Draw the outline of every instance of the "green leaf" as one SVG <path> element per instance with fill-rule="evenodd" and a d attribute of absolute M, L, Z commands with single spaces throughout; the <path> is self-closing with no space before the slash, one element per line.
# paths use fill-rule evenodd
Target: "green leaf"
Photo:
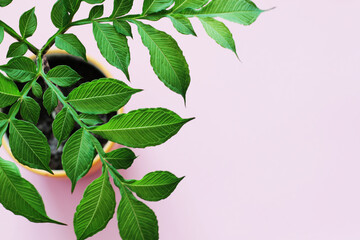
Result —
<path fill-rule="evenodd" d="M 65 8 L 69 13 L 74 14 L 78 9 L 80 5 L 81 0 L 63 0 L 63 1 Z"/>
<path fill-rule="evenodd" d="M 21 42 L 16 42 L 12 44 L 11 44 L 7 53 L 7 58 L 13 57 L 22 56 L 27 52 L 28 48 L 26 44 Z"/>
<path fill-rule="evenodd" d="M 81 112 L 91 114 L 106 114 L 118 110 L 128 102 L 133 94 L 138 92 L 142 90 L 132 88 L 128 86 L 124 83 L 116 79 L 102 78 L 94 81 L 82 84 L 71 92 L 68 96 L 66 101 L 72 105 L 75 109 Z"/>
<path fill-rule="evenodd" d="M 193 119 L 182 119 L 175 113 L 169 110 L 162 108 L 149 108 L 147 109 L 141 109 L 132 111 L 128 113 L 115 116 L 107 123 L 103 125 L 91 128 L 91 132 L 99 135 L 109 140 L 129 147 L 142 148 L 150 146 L 155 146 L 163 143 L 177 133 L 183 125 Z"/>
<path fill-rule="evenodd" d="M 7 121 L 5 123 L 4 119 L 2 122 L 5 124 L 0 125 L 0 147 L 2 146 L 2 142 L 4 134 L 6 133 L 8 126 L 9 125 Z"/>
<path fill-rule="evenodd" d="M 169 172 L 165 171 L 155 171 L 157 172 L 152 172 L 145 175 L 141 180 L 137 180 L 128 184 L 129 183 L 124 183 L 129 189 L 137 194 L 141 198 L 145 200 L 152 201 L 158 201 L 167 198 L 175 189 L 179 183 L 183 178 L 178 178 L 173 174 Z"/>
<path fill-rule="evenodd" d="M 92 143 L 91 134 L 85 129 L 81 128 L 72 135 L 66 143 L 63 150 L 62 159 L 63 168 L 71 181 L 72 185 L 72 193 L 78 180 L 85 176 L 90 169 L 92 165 L 93 160 L 95 151 Z"/>
<path fill-rule="evenodd" d="M 73 130 L 75 123 L 75 122 L 71 114 L 68 109 L 68 108 L 64 107 L 56 116 L 54 121 L 52 125 L 53 133 L 55 137 L 58 141 L 58 147 L 59 147 L 61 143 L 67 139 L 70 135 L 72 130 Z"/>
<path fill-rule="evenodd" d="M 0 7 L 4 7 L 8 5 L 13 1 L 11 0 L 0 0 Z"/>
<path fill-rule="evenodd" d="M 113 165 L 116 169 L 126 169 L 130 167 L 135 159 L 136 159 L 136 156 L 133 151 L 127 148 L 120 148 L 107 153 L 106 153 L 105 157 L 107 161 Z"/>
<path fill-rule="evenodd" d="M 186 35 L 191 35 L 196 36 L 196 34 L 189 19 L 180 14 L 177 14 L 173 15 L 169 15 L 169 17 L 171 20 L 175 29 L 179 32 Z"/>
<path fill-rule="evenodd" d="M 36 66 L 34 62 L 29 58 L 25 57 L 17 57 L 13 58 L 5 65 L 0 66 L 0 70 L 2 70 L 11 78 L 16 80 L 20 82 L 26 82 L 32 80 L 36 75 Z"/>
<path fill-rule="evenodd" d="M 45 170 L 52 174 L 49 164 L 51 154 L 49 145 L 46 138 L 42 132 L 38 128 L 29 122 L 13 119 L 10 122 L 10 131 L 9 142 L 12 152 L 14 156 L 20 163 L 28 166 L 32 168 L 41 169 Z"/>
<path fill-rule="evenodd" d="M 127 188 L 120 187 L 121 196 L 122 196 L 117 212 L 118 224 L 119 231 L 121 236 L 123 240 L 159 240 L 158 227 L 158 222 L 156 217 L 153 211 L 147 206 L 143 203 L 137 200 Z"/>
<path fill-rule="evenodd" d="M 37 27 L 37 19 L 35 13 L 35 7 L 31 9 L 22 14 L 19 21 L 19 26 L 20 32 L 23 38 L 27 38 L 33 35 Z"/>
<path fill-rule="evenodd" d="M 58 99 L 55 92 L 50 88 L 47 88 L 43 96 L 43 104 L 49 115 L 50 115 L 53 110 L 58 106 Z"/>
<path fill-rule="evenodd" d="M 143 7 L 143 11 L 142 15 L 144 15 L 159 12 L 166 9 L 174 3 L 174 0 L 144 0 Z"/>
<path fill-rule="evenodd" d="M 105 1 L 103 0 L 82 0 L 90 4 L 97 4 L 102 3 Z"/>
<path fill-rule="evenodd" d="M 21 104 L 20 113 L 23 119 L 30 122 L 36 125 L 39 119 L 41 109 L 38 103 L 33 99 L 29 97 L 24 97 L 22 100 Z"/>
<path fill-rule="evenodd" d="M 20 97 L 20 93 L 16 85 L 13 81 L 8 79 L 0 73 L 0 108 L 3 108 L 11 105 Z"/>
<path fill-rule="evenodd" d="M 65 7 L 63 0 L 58 0 L 54 5 L 51 12 L 51 20 L 55 27 L 60 28 L 61 28 L 67 25 L 71 20 L 71 18 Z"/>
<path fill-rule="evenodd" d="M 59 65 L 49 71 L 47 74 L 48 79 L 54 83 L 62 87 L 67 87 L 72 85 L 82 78 L 77 72 L 70 67 L 66 65 Z"/>
<path fill-rule="evenodd" d="M 1 25 L 0 27 L 0 44 L 1 44 L 4 38 L 4 29 Z"/>
<path fill-rule="evenodd" d="M 14 116 L 18 113 L 20 109 L 21 101 L 18 101 L 14 103 L 10 108 L 8 115 L 10 116 Z"/>
<path fill-rule="evenodd" d="M 46 213 L 43 201 L 40 195 L 34 186 L 28 181 L 21 177 L 19 170 L 15 164 L 0 158 L 0 201 L 5 208 L 13 212 L 14 214 L 19 215 L 26 217 L 29 221 L 36 222 L 47 222 L 65 225 L 65 224 L 56 221 L 49 218 Z"/>
<path fill-rule="evenodd" d="M 42 88 L 40 84 L 36 82 L 34 82 L 32 88 L 32 93 L 38 98 L 42 98 L 43 94 L 43 92 Z"/>
<path fill-rule="evenodd" d="M 237 56 L 235 43 L 233 39 L 232 35 L 230 31 L 226 26 L 225 24 L 212 18 L 206 17 L 208 18 L 199 18 L 204 28 L 208 35 L 212 38 L 221 46 L 225 48 L 229 49 L 234 52 Z"/>
<path fill-rule="evenodd" d="M 82 58 L 86 61 L 87 61 L 86 56 L 86 50 L 84 46 L 77 37 L 73 34 L 62 34 L 55 37 L 55 44 L 57 48 L 64 50 L 70 54 L 76 56 L 78 56 Z"/>
<path fill-rule="evenodd" d="M 93 19 L 100 18 L 103 14 L 104 10 L 104 6 L 102 5 L 97 5 L 99 6 L 94 6 L 90 11 L 89 15 L 89 19 Z"/>
<path fill-rule="evenodd" d="M 130 54 L 128 45 L 126 37 L 118 33 L 112 25 L 108 24 L 101 24 L 97 22 L 93 22 L 93 33 L 99 49 L 104 58 L 112 65 L 118 68 L 123 71 L 127 78 L 129 79 L 128 67 L 130 62 Z"/>
<path fill-rule="evenodd" d="M 80 203 L 77 207 L 76 212 L 74 216 L 74 229 L 78 240 L 83 240 L 91 236 L 104 229 L 114 214 L 116 205 L 115 198 L 115 194 L 109 180 L 108 172 L 104 171 L 102 175 L 97 179 L 92 182 L 85 190 L 83 198 Z"/>
<path fill-rule="evenodd" d="M 111 17 L 115 18 L 126 14 L 130 11 L 133 5 L 133 0 L 114 0 L 114 4 L 113 13 L 112 11 Z"/>
<path fill-rule="evenodd" d="M 151 26 L 136 21 L 135 23 L 138 27 L 138 31 L 141 36 L 143 44 L 149 49 L 150 57 L 150 61 L 154 71 L 162 82 L 169 88 L 173 91 L 177 93 L 182 95 L 185 100 L 186 92 L 190 82 L 189 68 L 181 50 L 174 39 L 169 35 L 164 32 L 157 30 Z"/>
<path fill-rule="evenodd" d="M 205 5 L 209 0 L 175 0 L 175 4 L 172 10 L 174 12 L 179 12 L 183 10 L 188 8 L 193 9 L 198 9 Z"/>
<path fill-rule="evenodd" d="M 80 114 L 79 117 L 80 120 L 84 123 L 91 126 L 103 123 L 103 121 L 98 115 L 92 114 Z"/>
<path fill-rule="evenodd" d="M 229 21 L 245 25 L 251 25 L 263 11 L 258 8 L 252 1 L 248 0 L 213 0 L 199 11 L 194 11 L 189 9 L 182 11 L 182 14 L 195 16 L 206 17 L 220 17 Z"/>
<path fill-rule="evenodd" d="M 113 25 L 118 33 L 119 33 L 125 36 L 130 36 L 131 38 L 133 37 L 130 24 L 128 22 L 121 20 L 115 20 L 113 23 Z"/>

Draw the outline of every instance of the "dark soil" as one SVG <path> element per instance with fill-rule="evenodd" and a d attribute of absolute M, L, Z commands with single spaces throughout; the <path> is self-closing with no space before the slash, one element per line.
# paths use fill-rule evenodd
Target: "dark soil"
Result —
<path fill-rule="evenodd" d="M 75 88 L 81 84 L 86 82 L 105 77 L 105 75 L 95 66 L 88 62 L 85 62 L 83 59 L 65 54 L 48 54 L 47 59 L 51 69 L 59 65 L 67 65 L 74 69 L 83 78 L 71 87 L 60 87 L 61 90 L 66 97 L 74 88 Z M 35 99 L 39 103 L 41 110 L 39 121 L 36 126 L 42 131 L 47 138 L 51 149 L 51 160 L 49 165 L 51 169 L 56 170 L 62 169 L 61 157 L 64 144 L 63 142 L 57 150 L 58 141 L 54 136 L 52 130 L 52 124 L 57 112 L 61 110 L 60 104 L 57 109 L 49 116 L 47 112 L 42 103 L 42 99 L 36 98 L 30 91 L 29 96 Z M 112 116 L 116 115 L 116 112 L 100 116 L 106 123 Z M 44 92 L 46 89 L 46 85 L 42 78 L 37 81 L 42 87 Z M 98 138 L 103 146 L 106 144 L 107 140 L 100 138 Z M 17 82 L 16 83 L 20 90 L 25 85 Z M 74 132 L 80 128 L 77 124 L 72 132 Z M 7 108 L 2 111 L 7 113 L 10 108 Z M 20 114 L 16 118 L 21 119 Z"/>

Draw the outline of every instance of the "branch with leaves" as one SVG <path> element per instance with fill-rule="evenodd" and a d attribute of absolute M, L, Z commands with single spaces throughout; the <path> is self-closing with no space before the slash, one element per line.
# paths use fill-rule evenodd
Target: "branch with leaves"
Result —
<path fill-rule="evenodd" d="M 63 168 L 72 183 L 71 192 L 75 189 L 77 181 L 86 175 L 91 167 L 95 154 L 99 154 L 102 164 L 102 175 L 88 186 L 74 216 L 74 227 L 77 239 L 85 239 L 104 229 L 114 214 L 116 205 L 115 193 L 110 181 L 111 177 L 122 195 L 117 212 L 118 225 L 121 237 L 125 240 L 149 239 L 158 239 L 158 223 L 153 211 L 135 197 L 134 193 L 140 198 L 147 201 L 157 201 L 167 198 L 175 189 L 182 179 L 167 171 L 157 171 L 149 173 L 140 180 L 126 180 L 119 174 L 118 169 L 128 169 L 137 157 L 130 148 L 143 148 L 164 143 L 178 132 L 184 124 L 193 119 L 184 119 L 172 111 L 162 108 L 144 108 L 115 116 L 105 123 L 100 120 L 99 114 L 107 114 L 116 111 L 125 105 L 133 95 L 142 90 L 132 88 L 120 80 L 107 78 L 98 79 L 85 83 L 74 89 L 65 97 L 61 88 L 71 86 L 82 78 L 75 70 L 65 65 L 55 67 L 50 70 L 46 69 L 46 53 L 54 45 L 72 55 L 86 59 L 86 49 L 76 35 L 66 33 L 70 28 L 92 23 L 94 38 L 102 55 L 109 63 L 122 71 L 128 80 L 130 77 L 129 68 L 130 58 L 128 39 L 133 37 L 132 26 L 137 27 L 140 36 L 150 55 L 150 62 L 156 75 L 170 90 L 181 95 L 185 101 L 190 81 L 189 68 L 186 60 L 176 41 L 168 34 L 144 23 L 144 21 L 157 21 L 163 18 L 169 18 L 176 30 L 182 34 L 197 36 L 189 18 L 198 18 L 209 36 L 222 46 L 236 53 L 235 43 L 231 33 L 224 23 L 214 18 L 220 18 L 244 25 L 251 25 L 263 11 L 249 0 L 177 0 L 144 0 L 142 14 L 129 14 L 134 0 L 114 0 L 111 16 L 103 17 L 104 7 L 101 3 L 105 0 L 57 0 L 51 11 L 51 21 L 58 29 L 39 50 L 27 40 L 36 32 L 37 20 L 34 7 L 21 15 L 19 22 L 20 34 L 0 19 L 0 44 L 6 33 L 17 41 L 9 46 L 6 58 L 10 58 L 6 65 L 0 65 L 0 70 L 8 76 L 0 74 L 0 108 L 11 107 L 7 114 L 0 112 L 0 147 L 2 137 L 8 130 L 10 147 L 15 158 L 22 164 L 35 169 L 40 169 L 52 173 L 49 166 L 51 151 L 46 137 L 37 127 L 41 108 L 38 102 L 28 95 L 31 91 L 35 97 L 42 100 L 43 106 L 50 116 L 61 102 L 62 108 L 56 115 L 52 125 L 52 130 L 59 146 L 65 142 L 62 155 Z M 63 224 L 48 217 L 41 197 L 33 185 L 22 177 L 15 164 L 0 158 L 0 201 L 5 208 L 34 222 L 46 222 Z M 75 21 L 72 20 L 83 2 L 96 5 L 90 10 L 88 18 Z M 126 147 L 105 153 L 96 135 Z M 28 50 L 36 55 L 36 62 L 24 56 Z M 10 4 L 13 0 L 0 0 L 0 8 Z M 45 81 L 45 89 L 37 82 L 40 77 Z M 15 82 L 24 84 L 21 91 Z M 72 134 L 75 125 L 80 128 Z"/>

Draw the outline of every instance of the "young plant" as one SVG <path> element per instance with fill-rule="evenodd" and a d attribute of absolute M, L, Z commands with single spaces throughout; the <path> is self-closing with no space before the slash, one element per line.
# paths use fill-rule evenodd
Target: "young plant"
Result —
<path fill-rule="evenodd" d="M 140 109 L 115 116 L 105 123 L 100 122 L 98 115 L 117 111 L 129 101 L 132 95 L 142 90 L 132 88 L 118 79 L 104 78 L 85 83 L 74 89 L 65 97 L 61 87 L 68 87 L 77 82 L 81 77 L 75 70 L 64 65 L 49 69 L 46 56 L 47 51 L 54 45 L 72 55 L 80 57 L 86 61 L 86 49 L 75 35 L 65 33 L 72 27 L 81 25 L 92 24 L 94 38 L 102 55 L 109 63 L 122 71 L 129 80 L 130 76 L 128 70 L 130 55 L 127 39 L 132 37 L 132 26 L 136 26 L 144 45 L 148 48 L 150 55 L 150 62 L 156 75 L 169 89 L 181 95 L 185 101 L 186 94 L 190 81 L 189 68 L 181 50 L 176 42 L 170 35 L 144 23 L 145 20 L 157 21 L 163 18 L 170 18 L 176 30 L 183 34 L 197 36 L 189 18 L 198 18 L 209 36 L 222 46 L 236 53 L 235 43 L 229 30 L 223 23 L 215 19 L 216 17 L 244 25 L 249 25 L 254 22 L 262 11 L 251 0 L 179 0 L 144 0 L 141 14 L 128 14 L 132 7 L 134 0 L 114 0 L 112 15 L 102 18 L 104 7 L 101 3 L 105 0 L 57 0 L 50 13 L 52 22 L 58 29 L 39 50 L 27 40 L 36 32 L 37 20 L 34 7 L 21 15 L 19 22 L 20 34 L 0 19 L 0 44 L 6 33 L 17 40 L 9 48 L 7 55 L 10 60 L 0 68 L 7 76 L 0 73 L 0 108 L 10 107 L 8 114 L 0 113 L 0 145 L 2 136 L 8 131 L 10 147 L 15 158 L 23 165 L 52 173 L 49 163 L 50 159 L 50 148 L 46 137 L 36 126 L 39 119 L 40 105 L 29 95 L 30 91 L 38 98 L 43 98 L 43 105 L 51 115 L 55 108 L 60 108 L 53 122 L 52 130 L 60 145 L 65 142 L 62 157 L 63 168 L 72 183 L 71 192 L 75 188 L 77 181 L 87 174 L 92 164 L 95 154 L 99 154 L 102 164 L 102 175 L 91 183 L 86 189 L 74 216 L 74 228 L 77 239 L 85 239 L 104 229 L 114 214 L 116 205 L 114 189 L 110 183 L 110 177 L 122 195 L 117 211 L 118 226 L 122 239 L 128 240 L 147 239 L 158 239 L 158 224 L 154 212 L 137 198 L 149 201 L 157 201 L 167 198 L 174 190 L 182 179 L 167 171 L 157 171 L 149 173 L 140 180 L 126 180 L 116 170 L 129 168 L 136 157 L 132 150 L 124 147 L 106 154 L 95 135 L 131 148 L 142 148 L 162 144 L 177 133 L 183 125 L 191 120 L 182 118 L 172 111 L 162 108 L 152 108 Z M 48 217 L 41 197 L 33 185 L 21 177 L 19 170 L 15 164 L 0 158 L 0 201 L 5 208 L 34 222 L 45 222 L 64 224 Z M 86 19 L 73 21 L 74 16 L 82 4 L 95 4 Z M 36 61 L 23 56 L 28 50 L 36 55 Z M 0 7 L 6 7 L 13 0 L 0 0 Z M 44 90 L 37 82 L 40 76 L 46 84 Z M 81 128 L 71 135 L 75 125 Z M 24 84 L 21 90 L 15 82 Z"/>

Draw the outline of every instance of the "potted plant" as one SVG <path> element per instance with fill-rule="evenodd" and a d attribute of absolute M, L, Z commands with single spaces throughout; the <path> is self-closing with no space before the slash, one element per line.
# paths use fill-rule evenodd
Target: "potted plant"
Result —
<path fill-rule="evenodd" d="M 66 33 L 70 27 L 91 24 L 93 28 L 93 34 L 101 53 L 108 62 L 122 71 L 129 80 L 130 52 L 127 41 L 132 35 L 131 25 L 136 27 L 144 45 L 149 49 L 150 61 L 155 73 L 168 88 L 186 99 L 186 92 L 190 83 L 189 68 L 180 48 L 171 36 L 156 29 L 144 21 L 157 21 L 165 17 L 170 18 L 176 30 L 183 34 L 196 35 L 189 18 L 197 17 L 210 37 L 223 47 L 231 50 L 236 54 L 235 44 L 229 29 L 215 17 L 246 25 L 253 23 L 262 11 L 251 0 L 159 0 L 144 0 L 142 14 L 129 14 L 134 0 L 114 0 L 112 14 L 108 17 L 103 17 L 103 0 L 57 0 L 51 11 L 51 20 L 58 29 L 39 50 L 27 39 L 34 34 L 37 26 L 37 20 L 34 7 L 21 15 L 19 22 L 20 34 L 0 19 L 0 44 L 6 32 L 18 41 L 9 47 L 7 56 L 10 60 L 0 68 L 4 74 L 0 74 L 0 107 L 9 109 L 4 113 L 0 113 L 0 139 L 8 131 L 11 151 L 18 162 L 30 168 L 37 169 L 53 174 L 54 170 L 49 167 L 51 156 L 49 140 L 39 128 L 38 122 L 42 107 L 53 117 L 52 132 L 59 146 L 63 145 L 61 156 L 62 167 L 72 184 L 71 191 L 75 188 L 77 181 L 88 173 L 97 153 L 102 165 L 102 174 L 87 187 L 74 215 L 74 228 L 77 239 L 85 239 L 104 229 L 114 214 L 116 205 L 115 192 L 110 182 L 111 178 L 122 196 L 117 210 L 118 226 L 122 239 L 158 239 L 158 224 L 154 212 L 135 196 L 147 201 L 157 201 L 167 198 L 174 190 L 182 179 L 167 171 L 157 171 L 149 173 L 139 180 L 128 180 L 123 178 L 117 170 L 129 168 L 136 157 L 131 148 L 143 148 L 162 144 L 177 133 L 183 125 L 193 119 L 184 119 L 172 111 L 164 108 L 145 108 L 113 116 L 109 115 L 123 107 L 130 99 L 132 95 L 141 91 L 117 79 L 104 77 L 78 84 L 82 76 L 66 63 L 51 68 L 50 57 L 46 55 L 53 45 L 87 62 L 86 49 L 75 35 Z M 64 224 L 47 216 L 42 199 L 33 185 L 21 176 L 15 164 L 0 158 L 0 201 L 5 208 L 34 222 L 48 222 L 58 224 Z M 74 16 L 82 4 L 94 4 L 87 19 L 73 21 Z M 126 146 L 109 152 L 104 151 L 101 138 Z M 29 50 L 36 56 L 35 61 L 23 55 Z M 0 7 L 6 7 L 13 0 L 0 0 Z M 109 117 L 101 120 L 100 115 Z"/>

